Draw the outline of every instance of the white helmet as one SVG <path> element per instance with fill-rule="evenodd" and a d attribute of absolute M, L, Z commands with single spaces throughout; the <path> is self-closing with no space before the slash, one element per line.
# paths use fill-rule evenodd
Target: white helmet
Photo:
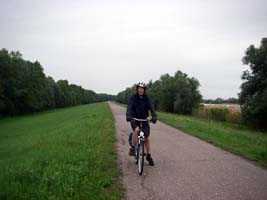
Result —
<path fill-rule="evenodd" d="M 144 82 L 140 82 L 136 84 L 136 89 L 139 87 L 141 87 L 145 89 L 146 89 L 146 84 Z"/>

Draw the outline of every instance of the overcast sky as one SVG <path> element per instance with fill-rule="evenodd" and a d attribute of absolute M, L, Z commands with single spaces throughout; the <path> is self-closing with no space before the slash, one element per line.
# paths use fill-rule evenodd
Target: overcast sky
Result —
<path fill-rule="evenodd" d="M 114 94 L 139 81 L 157 80 L 163 74 L 168 73 L 173 75 L 175 71 L 180 70 L 198 79 L 201 85 L 200 90 L 204 98 L 229 97 L 236 97 L 241 83 L 240 75 L 248 67 L 243 65 L 241 60 L 247 47 L 251 44 L 259 45 L 261 38 L 267 36 L 267 0 L 188 0 L 136 1 L 132 0 L 126 1 L 98 0 L 94 1 L 40 0 L 0 0 L 0 48 L 6 48 L 10 50 L 19 50 L 25 59 L 38 60 L 42 65 L 46 74 L 52 76 L 55 80 L 66 79 L 85 88 L 100 92 Z"/>

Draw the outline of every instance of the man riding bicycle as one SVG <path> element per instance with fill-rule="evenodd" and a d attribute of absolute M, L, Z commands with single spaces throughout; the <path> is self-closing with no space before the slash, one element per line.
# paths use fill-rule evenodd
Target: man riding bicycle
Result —
<path fill-rule="evenodd" d="M 151 113 L 152 118 L 151 122 L 156 123 L 157 119 L 157 116 L 149 98 L 146 94 L 146 86 L 144 83 L 140 82 L 136 85 L 136 94 L 132 95 L 129 99 L 128 106 L 127 105 L 126 120 L 130 123 L 133 130 L 132 141 L 132 145 L 129 150 L 129 154 L 130 156 L 134 156 L 134 147 L 137 143 L 138 139 L 138 134 L 140 131 L 140 122 L 137 121 L 132 118 L 145 119 L 147 119 L 149 115 L 149 110 Z M 150 128 L 148 120 L 147 122 L 143 122 L 142 126 L 142 130 L 144 133 L 146 140 L 145 138 L 146 159 L 148 161 L 149 165 L 153 166 L 154 162 L 151 156 L 150 149 L 150 140 L 149 142 Z"/>

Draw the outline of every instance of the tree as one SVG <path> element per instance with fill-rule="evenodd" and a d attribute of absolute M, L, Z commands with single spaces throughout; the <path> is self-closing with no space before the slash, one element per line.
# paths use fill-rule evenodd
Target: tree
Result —
<path fill-rule="evenodd" d="M 128 100 L 133 93 L 134 95 L 134 86 L 126 88 L 124 91 L 118 93 L 115 99 L 116 99 L 116 101 L 120 103 L 127 104 L 128 102 Z"/>
<path fill-rule="evenodd" d="M 74 84 L 69 84 L 67 80 L 60 80 L 55 82 L 52 77 L 47 77 L 43 71 L 41 64 L 37 61 L 33 62 L 24 60 L 21 53 L 17 51 L 15 52 L 8 52 L 5 48 L 0 51 L 0 115 L 12 115 L 36 112 L 48 109 L 59 107 L 73 106 L 75 105 L 84 104 L 107 100 L 112 98 L 112 96 L 105 94 L 97 95 L 94 91 L 88 90 Z"/>
<path fill-rule="evenodd" d="M 249 65 L 250 69 L 243 72 L 242 79 L 244 81 L 241 86 L 241 92 L 239 95 L 241 106 L 242 115 L 245 122 L 257 127 L 262 128 L 267 128 L 267 72 L 267 38 L 262 38 L 261 43 L 259 49 L 252 45 L 247 49 L 243 58 L 243 63 Z"/>
<path fill-rule="evenodd" d="M 97 93 L 97 101 L 111 101 L 115 99 L 115 95 L 111 95 L 103 93 L 99 93 L 98 95 Z"/>
<path fill-rule="evenodd" d="M 214 99 L 205 99 L 204 98 L 203 103 L 212 104 L 239 104 L 239 99 L 232 97 L 231 97 L 227 99 L 218 98 Z"/>
<path fill-rule="evenodd" d="M 169 74 L 165 74 L 160 77 L 160 79 L 153 82 L 151 81 L 147 84 L 148 88 L 148 94 L 151 98 L 155 108 L 163 111 L 172 112 L 183 114 L 191 114 L 194 108 L 198 107 L 201 100 L 201 96 L 198 90 L 199 86 L 199 82 L 194 78 L 190 78 L 184 73 L 180 71 L 177 71 L 174 76 L 170 76 Z M 116 101 L 127 104 L 128 99 L 133 93 L 134 90 L 133 87 L 130 87 L 117 94 Z"/>
<path fill-rule="evenodd" d="M 168 74 L 162 75 L 159 80 L 154 83 L 150 84 L 149 93 L 154 101 L 157 108 L 161 110 L 169 112 L 173 112 L 181 114 L 191 114 L 193 110 L 198 106 L 201 100 L 201 96 L 198 90 L 199 86 L 199 82 L 195 78 L 191 78 L 186 74 L 178 70 L 173 77 Z"/>

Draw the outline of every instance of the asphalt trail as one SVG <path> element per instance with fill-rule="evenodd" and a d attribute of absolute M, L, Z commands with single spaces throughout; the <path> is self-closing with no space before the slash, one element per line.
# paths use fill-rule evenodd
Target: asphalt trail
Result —
<path fill-rule="evenodd" d="M 128 156 L 128 135 L 130 130 L 130 126 L 125 120 L 125 108 L 113 103 L 109 103 L 111 109 L 116 120 L 117 138 L 117 147 L 119 158 L 119 164 L 122 171 L 122 178 L 126 193 L 125 198 L 128 200 L 147 200 L 151 199 L 156 200 L 243 200 L 267 200 L 267 171 L 240 157 L 227 152 L 197 138 L 191 136 L 160 122 L 155 125 L 151 124 L 151 132 L 152 154 L 155 161 L 155 166 L 151 167 L 146 163 L 143 176 L 140 177 L 137 172 L 137 167 L 134 162 L 133 158 Z"/>

